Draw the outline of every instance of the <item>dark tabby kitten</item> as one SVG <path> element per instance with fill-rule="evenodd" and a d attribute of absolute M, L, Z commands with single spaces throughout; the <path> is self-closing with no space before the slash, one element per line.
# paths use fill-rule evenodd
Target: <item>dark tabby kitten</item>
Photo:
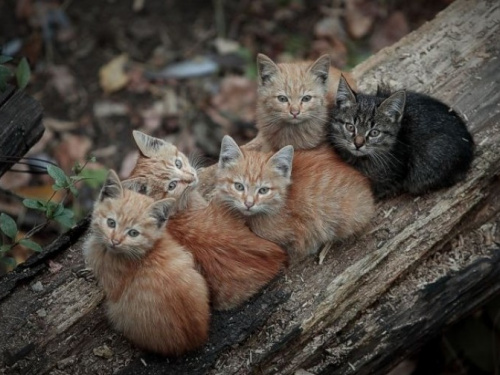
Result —
<path fill-rule="evenodd" d="M 376 96 L 354 93 L 344 78 L 340 78 L 336 101 L 337 105 L 332 111 L 328 129 L 328 137 L 330 142 L 344 160 L 352 165 L 370 178 L 376 198 L 388 197 L 404 191 L 414 194 L 421 194 L 432 190 L 450 186 L 465 177 L 473 158 L 473 140 L 463 121 L 450 107 L 435 99 L 425 95 L 412 92 L 398 91 L 392 94 L 380 89 Z"/>

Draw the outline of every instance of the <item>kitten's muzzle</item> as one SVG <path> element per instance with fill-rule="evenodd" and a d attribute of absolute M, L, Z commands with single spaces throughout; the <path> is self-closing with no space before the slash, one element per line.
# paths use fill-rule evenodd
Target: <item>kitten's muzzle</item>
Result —
<path fill-rule="evenodd" d="M 354 139 L 354 144 L 356 148 L 357 149 L 361 148 L 365 143 L 365 137 L 364 137 L 360 135 L 356 135 Z"/>

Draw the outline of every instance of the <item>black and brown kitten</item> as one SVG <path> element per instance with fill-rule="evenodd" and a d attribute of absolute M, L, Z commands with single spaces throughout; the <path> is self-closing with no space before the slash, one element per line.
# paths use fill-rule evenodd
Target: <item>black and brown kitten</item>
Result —
<path fill-rule="evenodd" d="M 473 156 L 474 142 L 463 121 L 451 108 L 439 101 L 426 95 L 402 90 L 391 94 L 385 90 L 379 90 L 375 96 L 355 93 L 351 89 L 345 79 L 341 77 L 337 93 L 336 103 L 327 126 L 329 141 L 342 158 L 370 178 L 376 198 L 390 197 L 402 192 L 408 192 L 412 194 L 422 194 L 432 190 L 450 186 L 464 178 L 470 166 Z"/>

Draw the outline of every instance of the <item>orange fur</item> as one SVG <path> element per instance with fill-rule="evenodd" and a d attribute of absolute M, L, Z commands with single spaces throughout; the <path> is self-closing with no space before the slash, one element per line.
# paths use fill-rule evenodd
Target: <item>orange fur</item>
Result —
<path fill-rule="evenodd" d="M 259 54 L 257 61 L 259 73 L 259 83 L 257 105 L 257 127 L 259 131 L 256 137 L 241 148 L 245 150 L 268 151 L 276 151 L 287 145 L 292 145 L 296 149 L 310 149 L 322 144 L 326 141 L 325 127 L 329 109 L 335 105 L 336 94 L 341 74 L 345 77 L 352 87 L 356 86 L 352 76 L 331 66 L 328 56 L 324 55 L 314 62 L 304 61 L 300 62 L 276 64 L 265 55 Z M 199 187 L 200 194 L 208 200 L 212 198 L 216 181 L 216 164 L 209 167 L 201 169 L 198 174 L 200 182 Z M 277 99 L 279 95 L 285 95 L 289 99 L 285 104 Z M 301 101 L 302 97 L 307 94 L 312 96 L 311 100 L 305 103 Z M 291 109 L 300 110 L 300 114 L 294 120 Z M 322 82 L 320 73 L 327 74 L 327 82 Z"/>
<path fill-rule="evenodd" d="M 275 277 L 285 265 L 287 257 L 285 251 L 276 244 L 261 238 L 252 233 L 241 218 L 237 218 L 218 202 L 212 201 L 208 207 L 200 210 L 180 212 L 172 217 L 167 226 L 168 232 L 183 246 L 192 253 L 201 273 L 205 278 L 211 291 L 212 302 L 215 309 L 225 310 L 238 306 L 257 292 Z"/>
<path fill-rule="evenodd" d="M 285 147 L 276 153 L 264 153 L 248 150 L 241 150 L 229 136 L 225 136 L 223 140 L 218 172 L 217 198 L 224 202 L 227 206 L 240 212 L 253 232 L 261 237 L 277 243 L 289 250 L 291 259 L 296 260 L 317 251 L 320 246 L 330 241 L 345 238 L 361 231 L 369 223 L 374 211 L 374 204 L 369 182 L 363 175 L 345 163 L 329 148 L 325 146 L 312 150 L 293 152 L 291 146 Z"/>
<path fill-rule="evenodd" d="M 137 131 L 133 131 L 133 135 L 140 152 L 137 162 L 129 178 L 125 183 L 127 188 L 131 187 L 134 190 L 138 190 L 132 185 L 142 185 L 145 180 L 151 178 L 154 183 L 147 185 L 148 191 L 141 192 L 156 199 L 160 199 L 169 197 L 178 199 L 188 186 L 194 186 L 198 184 L 198 180 L 196 168 L 191 165 L 187 157 L 172 144 L 161 139 L 153 137 Z M 204 207 L 208 204 L 197 191 L 192 196 L 186 209 L 194 209 Z M 179 167 L 175 164 L 180 162 Z"/>
<path fill-rule="evenodd" d="M 123 189 L 115 173 L 111 172 L 94 209 L 90 233 L 84 244 L 84 254 L 87 265 L 91 268 L 105 293 L 107 301 L 107 314 L 114 327 L 139 347 L 166 355 L 178 355 L 201 346 L 208 338 L 209 312 L 209 302 L 208 289 L 204 278 L 196 271 L 192 255 L 174 240 L 164 229 L 170 207 L 176 202 L 172 198 L 155 202 L 150 198 L 132 191 Z M 132 230 L 136 231 L 138 235 L 132 235 Z M 114 224 L 110 226 L 110 218 Z"/>
<path fill-rule="evenodd" d="M 167 225 L 167 230 L 173 238 L 193 254 L 195 261 L 201 273 L 205 278 L 211 292 L 212 302 L 215 309 L 223 310 L 234 308 L 252 296 L 276 276 L 285 265 L 287 256 L 284 250 L 277 245 L 255 235 L 245 224 L 244 220 L 233 215 L 223 206 L 213 201 L 201 209 L 188 209 L 197 205 L 192 202 L 197 200 L 199 195 L 194 185 L 186 188 L 185 192 L 178 198 L 177 213 L 171 217 Z M 126 182 L 126 187 L 152 196 L 156 199 L 163 198 L 162 191 L 154 186 L 163 185 L 154 177 L 133 178 L 134 183 Z"/>
<path fill-rule="evenodd" d="M 314 62 L 300 62 L 275 64 L 269 57 L 259 53 L 257 60 L 259 79 L 257 105 L 257 126 L 259 132 L 256 138 L 246 145 L 247 149 L 267 151 L 275 151 L 287 145 L 291 145 L 296 149 L 311 149 L 325 142 L 325 125 L 329 109 L 335 104 L 335 96 L 341 72 L 330 66 L 330 59 L 328 55 L 323 55 Z"/>

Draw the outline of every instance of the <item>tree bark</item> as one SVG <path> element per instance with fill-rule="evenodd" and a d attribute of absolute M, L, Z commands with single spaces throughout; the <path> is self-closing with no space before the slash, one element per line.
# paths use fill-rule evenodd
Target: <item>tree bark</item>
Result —
<path fill-rule="evenodd" d="M 33 146 L 43 135 L 44 129 L 42 122 L 42 108 L 39 102 L 30 97 L 23 91 L 15 90 L 13 86 L 8 86 L 4 93 L 0 93 L 0 177 Z"/>
<path fill-rule="evenodd" d="M 475 161 L 467 179 L 454 187 L 416 198 L 406 195 L 378 204 L 376 217 L 367 234 L 331 249 L 321 264 L 314 258 L 288 271 L 254 299 L 235 312 L 213 313 L 210 342 L 199 351 L 178 359 L 169 359 L 140 352 L 110 328 L 103 313 L 102 292 L 86 272 L 82 272 L 83 264 L 79 245 L 45 254 L 36 264 L 40 270 L 11 287 L 9 293 L 0 295 L 0 350 L 3 354 L 0 373 L 47 374 L 89 374 L 118 372 L 122 374 L 238 374 L 254 373 L 271 374 L 292 374 L 301 368 L 315 374 L 383 374 L 452 322 L 469 313 L 500 290 L 500 234 L 497 229 L 500 219 L 500 182 L 497 177 L 500 170 L 500 71 L 498 67 L 500 52 L 500 4 L 492 0 L 457 0 L 434 19 L 393 46 L 383 50 L 353 70 L 360 89 L 374 92 L 377 82 L 384 81 L 395 89 L 406 88 L 431 94 L 447 103 L 466 118 L 476 143 Z M 43 264 L 51 259 L 63 266 L 59 271 Z"/>

